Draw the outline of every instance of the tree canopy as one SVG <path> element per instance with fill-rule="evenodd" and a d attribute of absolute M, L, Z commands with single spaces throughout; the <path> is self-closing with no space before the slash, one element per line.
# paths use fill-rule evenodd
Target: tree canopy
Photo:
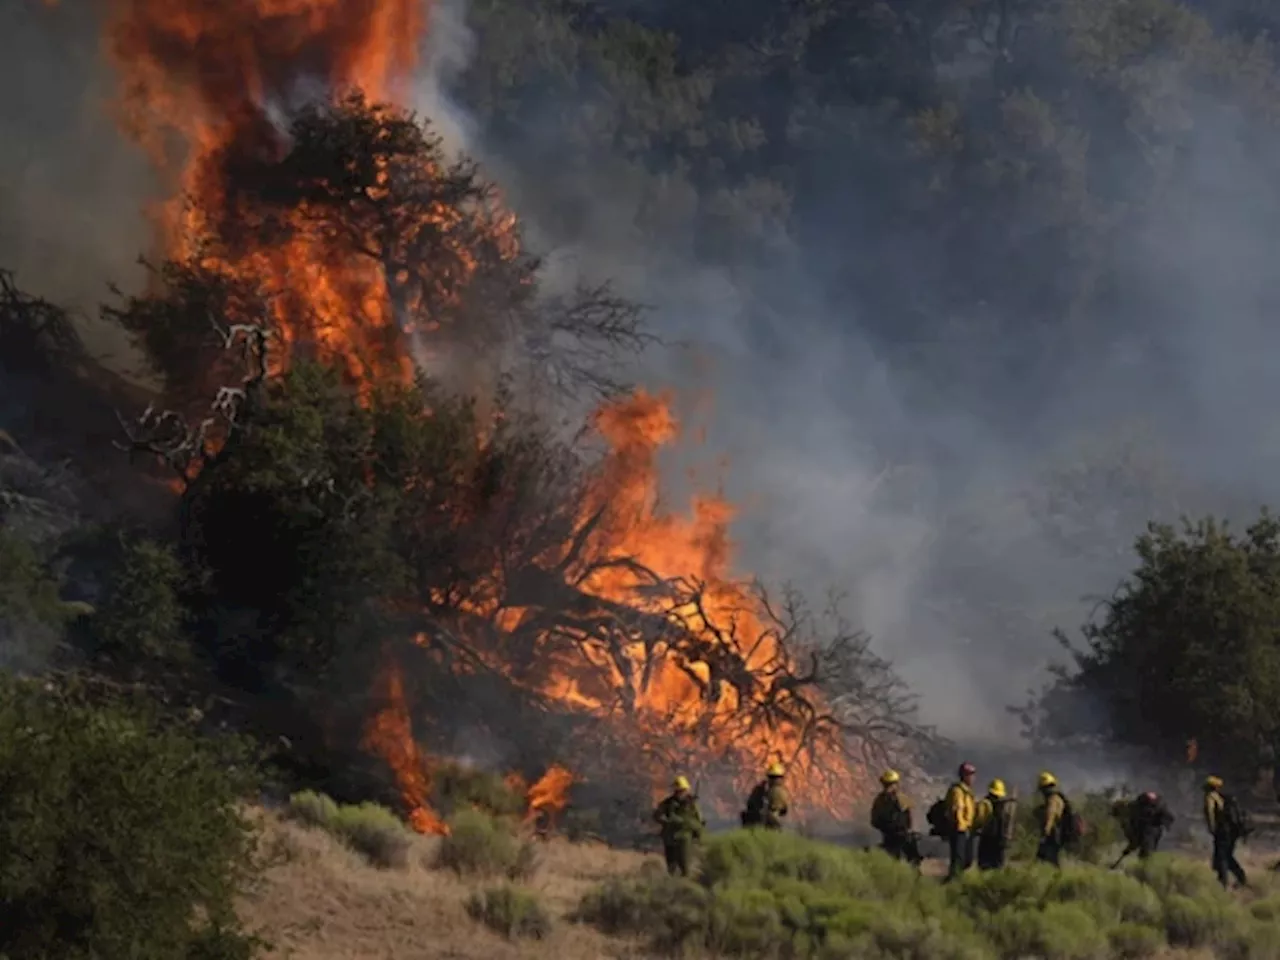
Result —
<path fill-rule="evenodd" d="M 1264 758 L 1272 753 L 1280 727 L 1280 522 L 1266 511 L 1240 534 L 1214 518 L 1175 527 L 1154 524 L 1136 543 L 1140 564 L 1081 630 L 1083 645 L 1075 649 L 1063 636 L 1074 662 L 1060 671 L 1029 717 L 1033 737 L 1055 740 L 1100 736 L 1115 743 L 1148 748 L 1172 762 L 1181 756 L 1187 742 L 1195 739 L 1203 762 L 1252 777 Z"/>

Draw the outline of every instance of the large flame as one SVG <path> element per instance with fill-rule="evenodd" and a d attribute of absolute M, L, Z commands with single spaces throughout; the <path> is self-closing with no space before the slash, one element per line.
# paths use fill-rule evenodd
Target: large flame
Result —
<path fill-rule="evenodd" d="M 411 826 L 419 833 L 442 835 L 449 833 L 446 824 L 433 812 L 430 801 L 431 789 L 428 760 L 415 739 L 404 691 L 403 676 L 394 661 L 388 657 L 382 680 L 383 686 L 382 706 L 374 715 L 365 732 L 363 746 L 384 759 L 393 772 L 401 791 L 401 797 Z"/>
<path fill-rule="evenodd" d="M 278 156 L 285 148 L 279 118 L 308 97 L 341 97 L 358 88 L 372 101 L 403 102 L 418 63 L 429 11 L 423 0 L 108 0 L 108 49 L 124 82 L 119 111 L 126 130 L 149 152 L 172 186 L 172 199 L 156 212 L 164 253 L 177 258 L 199 256 L 208 267 L 251 279 L 269 295 L 277 325 L 287 341 L 312 343 L 362 382 L 411 372 L 386 264 L 375 257 L 357 258 L 300 205 L 285 228 L 266 240 L 263 234 L 228 235 L 229 225 L 253 220 L 257 212 L 228 191 L 228 166 L 247 156 Z M 742 657 L 748 670 L 764 670 L 781 656 L 776 639 L 749 590 L 730 576 L 732 506 L 720 496 L 696 496 L 687 515 L 660 511 L 657 452 L 680 433 L 667 398 L 642 392 L 599 410 L 595 424 L 611 447 L 583 512 L 595 518 L 595 551 L 630 557 L 661 578 L 689 577 L 703 583 L 698 606 L 674 611 L 643 597 L 644 579 L 629 565 L 609 565 L 583 573 L 576 585 L 584 593 L 675 618 L 714 649 L 728 623 L 753 640 Z M 583 645 L 584 670 L 565 664 L 537 691 L 578 712 L 612 719 L 616 706 L 589 678 L 606 677 L 611 692 L 625 689 L 631 710 L 626 722 L 683 741 L 689 754 L 739 759 L 741 787 L 774 758 L 792 763 L 792 780 L 830 809 L 845 808 L 855 794 L 854 771 L 843 757 L 801 754 L 802 731 L 789 726 L 743 728 L 737 687 L 715 676 L 707 659 L 646 650 L 639 640 L 610 655 Z M 389 660 L 383 679 L 382 706 L 366 730 L 366 743 L 392 767 L 415 829 L 440 833 L 445 827 L 430 810 L 430 764 L 414 739 L 400 668 Z M 529 792 L 529 810 L 563 810 L 574 774 L 555 766 Z M 506 232 L 511 256 L 516 253 L 513 219 L 494 215 L 492 229 Z M 671 770 L 653 770 L 655 785 L 665 782 Z M 506 610 L 506 623 L 517 624 L 523 611 Z M 464 251 L 453 251 L 464 273 L 469 261 Z"/>
<path fill-rule="evenodd" d="M 305 209 L 298 210 L 285 237 L 276 244 L 258 243 L 251 249 L 207 253 L 192 245 L 224 233 L 221 217 L 253 217 L 226 195 L 226 166 L 245 156 L 268 154 L 284 148 L 278 121 L 281 112 L 324 89 L 336 96 L 357 88 L 374 101 L 402 99 L 413 76 L 429 11 L 422 0 L 111 0 L 107 47 L 124 82 L 119 111 L 126 130 L 146 149 L 173 187 L 172 199 L 155 211 L 166 254 L 180 258 L 203 252 L 204 265 L 253 278 L 275 305 L 279 329 L 288 341 L 307 340 L 329 358 L 342 360 L 355 378 L 411 372 L 406 354 L 388 350 L 388 335 L 397 319 L 389 302 L 386 276 L 376 262 L 357 259 L 310 223 Z"/>

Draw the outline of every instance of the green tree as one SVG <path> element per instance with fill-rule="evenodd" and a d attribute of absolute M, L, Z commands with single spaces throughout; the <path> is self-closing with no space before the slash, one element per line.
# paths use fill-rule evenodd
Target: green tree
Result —
<path fill-rule="evenodd" d="M 91 960 L 168 960 L 214 956 L 249 957 L 253 942 L 238 930 L 233 902 L 253 872 L 254 835 L 238 806 L 249 784 L 246 756 L 237 751 L 231 756 L 182 729 L 160 726 L 145 711 L 122 702 L 93 701 L 37 683 L 0 678 L 0 907 L 6 920 L 0 927 L 0 954 L 14 960 Z"/>
<path fill-rule="evenodd" d="M 191 653 L 184 632 L 186 614 L 180 596 L 185 571 L 171 546 L 148 539 L 119 538 L 107 569 L 102 598 L 87 624 L 101 653 L 128 660 L 182 661 Z"/>
<path fill-rule="evenodd" d="M 60 582 L 33 546 L 4 529 L 0 529 L 0 623 L 14 628 L 36 625 L 59 628 L 64 625 L 68 610 L 60 600 Z"/>
<path fill-rule="evenodd" d="M 1241 536 L 1211 518 L 1181 528 L 1155 524 L 1135 543 L 1140 565 L 1082 629 L 1083 646 L 1072 650 L 1073 668 L 1061 670 L 1029 714 L 1032 735 L 1052 739 L 1098 732 L 1117 743 L 1158 749 L 1165 756 L 1177 756 L 1186 740 L 1196 738 L 1204 761 L 1222 769 L 1252 775 L 1280 729 L 1280 522 L 1265 511 Z M 1085 723 L 1091 712 L 1102 725 L 1093 729 Z"/>
<path fill-rule="evenodd" d="M 259 673 L 281 666 L 317 679 L 325 674 L 371 603 L 397 593 L 402 571 L 390 543 L 394 513 L 390 490 L 369 484 L 369 470 L 375 451 L 371 414 L 361 405 L 358 390 L 344 383 L 336 370 L 305 361 L 263 386 L 254 403 L 242 412 L 226 445 L 201 471 L 184 496 L 181 533 L 186 561 L 201 572 L 213 621 L 215 654 Z"/>

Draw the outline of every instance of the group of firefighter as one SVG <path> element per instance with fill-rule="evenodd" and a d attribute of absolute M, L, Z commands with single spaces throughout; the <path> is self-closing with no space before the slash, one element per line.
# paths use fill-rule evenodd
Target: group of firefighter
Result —
<path fill-rule="evenodd" d="M 978 797 L 974 785 L 976 767 L 967 762 L 960 765 L 956 780 L 926 814 L 931 834 L 947 842 L 949 866 L 944 882 L 954 880 L 975 865 L 982 871 L 1004 868 L 1017 830 L 1017 802 L 1000 779 L 991 780 L 984 796 Z M 659 803 L 653 817 L 659 823 L 668 872 L 688 876 L 706 825 L 688 778 L 676 776 L 672 793 Z M 1212 840 L 1212 866 L 1224 888 L 1232 878 L 1243 887 L 1247 878 L 1235 855 L 1236 844 L 1249 832 L 1248 819 L 1232 796 L 1223 792 L 1223 779 L 1212 775 L 1204 781 L 1203 819 Z M 871 807 L 870 826 L 881 835 L 881 850 L 918 868 L 923 861 L 911 803 L 902 788 L 900 773 L 887 769 L 880 777 L 881 788 Z M 1036 860 L 1059 867 L 1063 853 L 1077 844 L 1086 828 L 1051 772 L 1038 774 L 1039 805 L 1035 808 Z M 1123 828 L 1126 845 L 1114 867 L 1135 851 L 1142 860 L 1156 852 L 1174 817 L 1162 797 L 1149 790 L 1132 799 L 1114 800 L 1111 812 Z M 740 820 L 744 827 L 781 831 L 789 806 L 783 765 L 773 762 L 749 796 Z"/>

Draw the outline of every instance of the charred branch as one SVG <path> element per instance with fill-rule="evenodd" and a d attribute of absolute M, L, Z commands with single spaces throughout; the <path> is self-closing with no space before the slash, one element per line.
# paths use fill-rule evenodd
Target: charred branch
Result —
<path fill-rule="evenodd" d="M 239 344 L 241 348 L 245 373 L 240 386 L 219 386 L 206 414 L 194 422 L 177 409 L 157 409 L 153 403 L 130 422 L 117 410 L 116 416 L 126 441 L 113 444 L 132 457 L 142 454 L 148 455 L 175 472 L 184 483 L 189 482 L 218 450 L 235 429 L 246 404 L 265 382 L 269 374 L 269 344 L 275 333 L 263 324 L 231 322 L 211 312 L 207 317 L 210 326 L 224 350 L 230 352 Z"/>

